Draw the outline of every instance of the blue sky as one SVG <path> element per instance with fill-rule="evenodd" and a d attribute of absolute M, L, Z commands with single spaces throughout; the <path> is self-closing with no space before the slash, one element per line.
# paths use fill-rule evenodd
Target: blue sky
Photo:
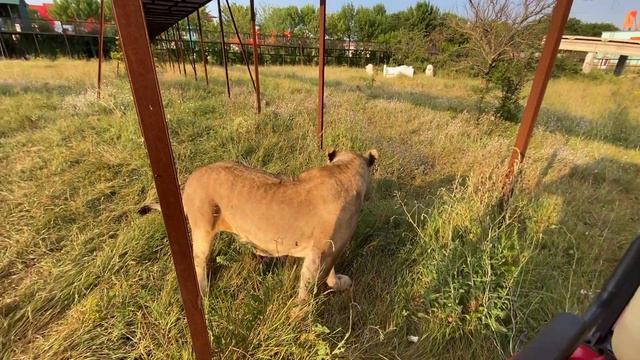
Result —
<path fill-rule="evenodd" d="M 594 22 L 610 22 L 621 28 L 627 10 L 635 9 L 640 10 L 640 0 L 574 0 L 571 16 L 587 21 Z M 384 3 L 389 12 L 395 12 L 406 8 L 416 3 L 416 1 L 400 0 L 386 2 L 378 0 L 352 0 L 351 2 L 355 5 L 371 6 L 380 3 Z M 431 0 L 432 3 L 444 10 L 460 13 L 464 10 L 465 0 Z M 287 0 L 281 1 L 255 0 L 258 7 L 273 5 L 283 6 L 290 5 L 318 4 L 318 1 L 300 0 Z M 342 4 L 350 1 L 335 1 L 327 0 L 327 11 L 332 12 L 338 10 Z M 36 4 L 40 4 L 44 2 L 52 2 L 52 0 L 27 0 L 28 3 Z M 248 4 L 250 0 L 233 0 L 241 4 Z M 208 7 L 216 11 L 215 0 Z"/>

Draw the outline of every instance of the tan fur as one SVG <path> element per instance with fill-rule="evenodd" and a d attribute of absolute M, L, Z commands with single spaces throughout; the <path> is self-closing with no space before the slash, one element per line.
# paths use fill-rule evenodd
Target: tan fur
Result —
<path fill-rule="evenodd" d="M 214 236 L 221 230 L 237 234 L 241 240 L 251 243 L 258 254 L 268 256 L 291 256 L 304 258 L 299 284 L 298 299 L 308 299 L 310 286 L 316 281 L 326 281 L 328 285 L 337 291 L 348 289 L 352 281 L 345 275 L 336 274 L 333 267 L 338 257 L 350 241 L 356 227 L 359 214 L 363 204 L 373 165 L 378 156 L 377 151 L 373 150 L 365 156 L 351 152 L 329 152 L 329 165 L 308 169 L 295 179 L 286 180 L 262 171 L 229 162 L 218 163 L 197 169 L 186 182 L 183 197 L 183 205 L 192 230 L 194 261 L 201 291 L 205 293 L 207 288 L 206 265 L 213 243 Z"/>

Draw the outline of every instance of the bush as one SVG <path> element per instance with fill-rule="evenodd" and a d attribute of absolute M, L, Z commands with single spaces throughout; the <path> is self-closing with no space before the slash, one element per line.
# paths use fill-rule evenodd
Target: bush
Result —
<path fill-rule="evenodd" d="M 520 116 L 522 108 L 520 101 L 523 88 L 533 68 L 533 63 L 530 56 L 529 59 L 525 58 L 514 58 L 500 62 L 494 68 L 489 77 L 489 82 L 498 88 L 500 92 L 497 105 L 493 111 L 495 115 L 505 120 L 510 121 L 517 122 Z"/>

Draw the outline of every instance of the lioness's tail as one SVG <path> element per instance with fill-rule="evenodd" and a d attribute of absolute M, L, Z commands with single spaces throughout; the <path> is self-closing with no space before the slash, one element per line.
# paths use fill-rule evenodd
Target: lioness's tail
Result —
<path fill-rule="evenodd" d="M 137 212 L 141 215 L 145 215 L 149 213 L 154 210 L 160 211 L 161 213 L 161 207 L 159 203 L 153 203 L 142 206 L 141 208 L 139 208 Z"/>

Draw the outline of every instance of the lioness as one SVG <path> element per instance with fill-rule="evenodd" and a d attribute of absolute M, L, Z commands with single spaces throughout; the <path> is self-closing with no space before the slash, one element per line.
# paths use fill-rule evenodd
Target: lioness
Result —
<path fill-rule="evenodd" d="M 334 264 L 351 239 L 356 227 L 359 214 L 364 202 L 373 166 L 378 158 L 378 152 L 372 149 L 364 156 L 354 152 L 333 150 L 328 152 L 329 164 L 307 170 L 294 179 L 283 179 L 263 171 L 250 168 L 231 162 L 222 162 L 199 168 L 191 174 L 186 183 L 183 194 L 183 204 L 192 232 L 193 256 L 201 294 L 205 294 L 207 287 L 206 267 L 215 235 L 222 230 L 237 234 L 241 240 L 251 243 L 257 254 L 264 256 L 291 256 L 304 258 L 298 289 L 298 300 L 302 301 L 309 297 L 309 288 L 316 280 L 325 281 L 333 290 L 340 291 L 350 288 L 352 281 L 348 276 L 335 273 Z"/>

